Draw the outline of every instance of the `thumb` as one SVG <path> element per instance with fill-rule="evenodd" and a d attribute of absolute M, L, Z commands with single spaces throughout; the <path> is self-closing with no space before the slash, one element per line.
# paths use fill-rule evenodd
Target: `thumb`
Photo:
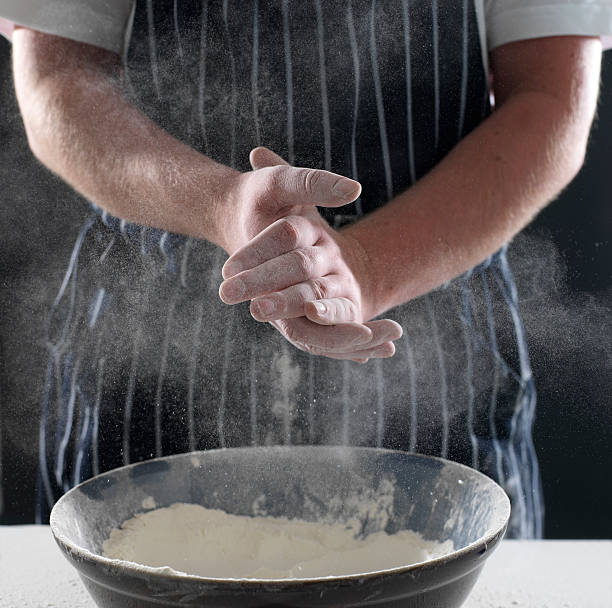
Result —
<path fill-rule="evenodd" d="M 284 167 L 276 177 L 277 184 L 282 192 L 278 202 L 288 205 L 315 205 L 329 207 L 336 207 L 345 205 L 355 200 L 361 192 L 361 187 L 359 183 L 351 179 L 327 171 L 316 169 L 291 167 L 284 159 L 266 147 L 257 147 L 250 152 L 249 159 L 254 170 L 280 166 Z"/>
<path fill-rule="evenodd" d="M 253 169 L 253 170 L 280 165 L 288 165 L 288 163 L 281 157 L 269 149 L 261 146 L 251 150 L 249 157 L 250 163 Z"/>

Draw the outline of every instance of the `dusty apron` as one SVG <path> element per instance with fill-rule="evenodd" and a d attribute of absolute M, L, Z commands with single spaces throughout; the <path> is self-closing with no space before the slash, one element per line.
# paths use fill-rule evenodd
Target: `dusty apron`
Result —
<path fill-rule="evenodd" d="M 482 264 L 434 292 L 387 313 L 405 328 L 394 357 L 362 365 L 310 356 L 295 349 L 270 326 L 253 321 L 246 305 L 226 307 L 217 296 L 225 253 L 209 243 L 127 223 L 96 210 L 79 232 L 67 273 L 53 307 L 48 336 L 49 357 L 40 430 L 39 521 L 45 521 L 54 502 L 74 484 L 104 470 L 143 459 L 197 449 L 265 444 L 341 444 L 382 446 L 447 457 L 478 468 L 500 482 L 514 503 L 509 535 L 536 538 L 542 533 L 542 504 L 536 458 L 531 439 L 535 394 L 513 280 L 504 248 Z M 329 222 L 338 227 L 383 204 L 425 174 L 489 114 L 488 83 L 484 68 L 475 10 L 472 1 L 344 0 L 200 1 L 139 0 L 124 75 L 126 93 L 139 107 L 172 134 L 220 162 L 247 172 L 250 148 L 266 144 L 294 165 L 324 168 L 360 180 L 364 193 L 354 205 L 324 212 Z"/>

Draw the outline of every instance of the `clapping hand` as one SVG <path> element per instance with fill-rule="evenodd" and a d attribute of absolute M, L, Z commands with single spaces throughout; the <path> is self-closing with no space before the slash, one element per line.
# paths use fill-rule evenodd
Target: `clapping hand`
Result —
<path fill-rule="evenodd" d="M 354 196 L 344 203 L 330 190 L 333 183 L 343 178 L 321 171 L 290 168 L 285 161 L 266 148 L 258 148 L 252 151 L 250 159 L 255 173 L 281 167 L 298 171 L 311 171 L 311 181 L 300 200 L 285 208 L 285 213 L 232 254 L 223 267 L 224 281 L 220 288 L 220 298 L 229 305 L 251 300 L 250 311 L 255 320 L 270 322 L 295 346 L 309 353 L 335 358 L 364 362 L 371 358 L 390 357 L 396 352 L 392 342 L 402 336 L 401 326 L 390 320 L 366 321 L 375 314 L 375 295 L 364 251 L 357 240 L 331 228 L 317 211 L 316 206 L 338 206 L 356 199 L 361 190 L 354 187 Z M 271 200 L 270 207 L 277 211 L 279 206 Z"/>

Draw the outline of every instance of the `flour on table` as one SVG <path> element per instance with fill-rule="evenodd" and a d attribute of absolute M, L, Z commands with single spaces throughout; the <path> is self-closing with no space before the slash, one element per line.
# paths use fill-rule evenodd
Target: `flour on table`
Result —
<path fill-rule="evenodd" d="M 361 539 L 354 536 L 359 529 L 340 524 L 316 523 L 293 519 L 238 516 L 192 504 L 176 503 L 171 506 L 139 514 L 123 523 L 120 529 L 114 529 L 103 547 L 103 556 L 153 567 L 168 567 L 179 572 L 213 578 L 247 578 L 262 579 L 313 578 L 359 574 L 405 566 L 425 561 L 450 553 L 453 549 L 452 540 L 441 543 L 425 540 L 416 532 L 404 530 L 392 535 L 379 531 Z"/>

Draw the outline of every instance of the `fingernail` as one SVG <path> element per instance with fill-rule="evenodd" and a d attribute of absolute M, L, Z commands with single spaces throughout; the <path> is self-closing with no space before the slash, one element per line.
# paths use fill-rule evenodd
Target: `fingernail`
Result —
<path fill-rule="evenodd" d="M 341 179 L 336 182 L 333 188 L 334 193 L 343 197 L 348 197 L 356 193 L 358 187 L 357 182 L 349 179 Z"/>
<path fill-rule="evenodd" d="M 227 299 L 231 300 L 235 300 L 239 299 L 244 295 L 245 291 L 245 286 L 242 280 L 237 278 L 232 280 L 229 282 L 224 284 L 223 290 L 223 296 Z"/>
<path fill-rule="evenodd" d="M 276 304 L 274 300 L 268 299 L 255 300 L 255 305 L 257 306 L 260 316 L 266 317 L 271 315 L 275 312 L 276 308 Z"/>
<path fill-rule="evenodd" d="M 323 315 L 326 313 L 327 309 L 324 303 L 320 302 L 313 302 L 314 306 L 316 310 L 319 315 Z"/>
<path fill-rule="evenodd" d="M 228 262 L 223 267 L 223 275 L 225 278 L 229 278 L 239 273 L 242 269 L 240 264 L 236 262 Z"/>

